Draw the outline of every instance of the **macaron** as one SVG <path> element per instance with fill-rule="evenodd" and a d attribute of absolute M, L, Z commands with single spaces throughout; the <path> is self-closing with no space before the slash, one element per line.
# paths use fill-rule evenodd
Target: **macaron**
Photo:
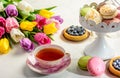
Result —
<path fill-rule="evenodd" d="M 97 57 L 93 57 L 88 61 L 87 68 L 89 73 L 94 76 L 98 76 L 102 75 L 105 71 L 105 64 L 103 60 L 101 58 Z"/>
<path fill-rule="evenodd" d="M 117 11 L 117 7 L 111 4 L 106 4 L 102 6 L 101 6 L 100 10 L 99 10 L 102 15 L 112 15 Z"/>
<path fill-rule="evenodd" d="M 118 23 L 120 22 L 120 19 L 116 18 L 112 18 L 114 19 L 110 19 L 106 20 L 108 19 L 104 20 L 102 21 L 104 22 L 108 25 L 113 22 Z"/>
<path fill-rule="evenodd" d="M 117 11 L 112 15 L 102 15 L 102 18 L 105 19 L 111 19 L 115 18 L 118 14 L 118 11 Z"/>
<path fill-rule="evenodd" d="M 90 56 L 82 56 L 78 61 L 78 65 L 80 69 L 84 70 L 88 70 L 87 69 L 88 60 L 92 57 Z"/>
<path fill-rule="evenodd" d="M 116 57 L 115 57 L 110 60 L 108 64 L 108 67 L 109 71 L 115 75 L 120 77 L 120 56 Z"/>
<path fill-rule="evenodd" d="M 101 6 L 99 10 L 100 14 L 101 14 L 103 19 L 111 19 L 115 17 L 116 17 L 118 12 L 117 11 L 117 7 L 112 4 L 106 4 L 102 6 Z"/>
<path fill-rule="evenodd" d="M 81 16 L 85 16 L 87 13 L 91 8 L 92 7 L 86 6 L 82 8 L 81 8 L 80 12 Z"/>
<path fill-rule="evenodd" d="M 117 10 L 118 14 L 117 12 L 116 18 L 120 19 L 120 10 Z"/>
<path fill-rule="evenodd" d="M 92 8 L 87 12 L 87 14 L 85 16 L 86 20 L 91 20 L 95 22 L 97 24 L 101 22 L 102 20 L 102 18 L 100 14 L 96 9 Z"/>

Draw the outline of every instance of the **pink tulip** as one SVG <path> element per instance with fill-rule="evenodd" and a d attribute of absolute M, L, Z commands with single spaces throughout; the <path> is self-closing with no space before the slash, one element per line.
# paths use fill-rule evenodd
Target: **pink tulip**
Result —
<path fill-rule="evenodd" d="M 36 16 L 36 20 L 35 20 L 37 23 L 37 28 L 41 30 L 46 23 L 47 19 L 37 14 Z"/>
<path fill-rule="evenodd" d="M 5 34 L 5 30 L 4 27 L 0 27 L 0 38 Z"/>
<path fill-rule="evenodd" d="M 50 44 L 51 42 L 50 38 L 45 34 L 43 33 L 37 33 L 34 35 L 34 39 L 39 45 Z"/>
<path fill-rule="evenodd" d="M 19 26 L 18 22 L 17 21 L 14 17 L 8 17 L 6 20 L 6 24 L 5 28 L 7 33 L 11 33 L 9 32 L 13 29 L 11 28 L 18 28 Z"/>
<path fill-rule="evenodd" d="M 0 26 L 5 27 L 5 24 L 6 22 L 4 18 L 0 16 Z"/>

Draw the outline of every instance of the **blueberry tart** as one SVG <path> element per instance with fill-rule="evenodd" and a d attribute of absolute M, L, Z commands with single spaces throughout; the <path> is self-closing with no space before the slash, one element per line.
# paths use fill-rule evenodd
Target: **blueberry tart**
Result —
<path fill-rule="evenodd" d="M 75 26 L 73 25 L 63 30 L 63 34 L 66 39 L 74 41 L 81 41 L 87 39 L 89 36 L 90 35 L 89 32 L 82 27 L 80 26 Z"/>
<path fill-rule="evenodd" d="M 111 73 L 113 73 L 115 75 L 120 77 L 120 56 L 118 57 L 112 58 L 109 63 L 109 67 L 108 67 Z"/>

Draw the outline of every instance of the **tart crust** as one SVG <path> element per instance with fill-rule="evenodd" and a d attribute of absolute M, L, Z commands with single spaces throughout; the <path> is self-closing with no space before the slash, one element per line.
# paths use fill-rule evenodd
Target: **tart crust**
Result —
<path fill-rule="evenodd" d="M 115 75 L 120 77 L 120 71 L 114 68 L 112 64 L 114 60 L 119 59 L 120 57 L 120 56 L 118 57 L 112 58 L 109 63 L 109 67 L 108 67 L 111 73 L 113 73 Z"/>
<path fill-rule="evenodd" d="M 80 41 L 84 40 L 88 38 L 90 34 L 86 29 L 84 34 L 79 36 L 75 36 L 71 35 L 66 32 L 67 28 L 63 30 L 63 36 L 67 39 L 73 41 Z"/>

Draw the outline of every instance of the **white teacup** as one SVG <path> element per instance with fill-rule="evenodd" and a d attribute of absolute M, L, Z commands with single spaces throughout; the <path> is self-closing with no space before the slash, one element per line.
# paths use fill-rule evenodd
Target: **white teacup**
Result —
<path fill-rule="evenodd" d="M 46 45 L 43 45 L 38 47 L 34 50 L 34 54 L 35 58 L 39 64 L 40 67 L 45 68 L 50 68 L 62 65 L 63 64 L 67 61 L 65 60 L 71 59 L 70 56 L 70 54 L 65 52 L 65 51 L 61 46 L 50 44 Z"/>

